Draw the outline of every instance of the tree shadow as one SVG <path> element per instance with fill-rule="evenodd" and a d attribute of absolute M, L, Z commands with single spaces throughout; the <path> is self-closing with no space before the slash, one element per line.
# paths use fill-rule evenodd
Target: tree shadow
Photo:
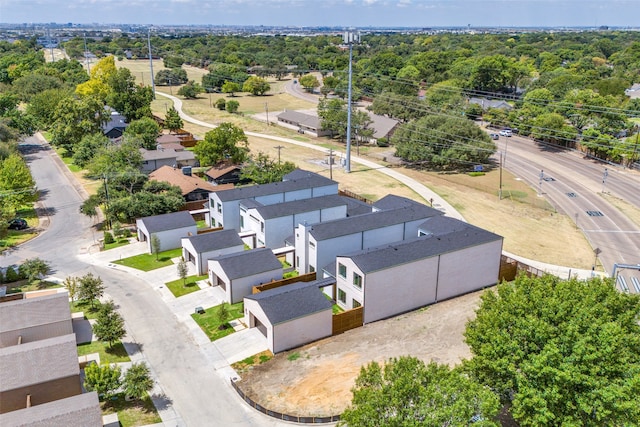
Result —
<path fill-rule="evenodd" d="M 130 356 L 135 355 L 142 352 L 143 348 L 143 344 L 138 343 L 134 342 L 125 342 L 123 341 L 122 343 L 124 347 L 129 355 Z"/>
<path fill-rule="evenodd" d="M 154 404 L 158 411 L 162 411 L 168 409 L 171 405 L 173 403 L 172 401 L 166 394 L 162 393 L 163 394 L 155 394 L 151 395 L 151 398 Z"/>

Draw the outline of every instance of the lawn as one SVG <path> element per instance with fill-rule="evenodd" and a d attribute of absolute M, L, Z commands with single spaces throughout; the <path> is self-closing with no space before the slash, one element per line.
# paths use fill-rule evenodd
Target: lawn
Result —
<path fill-rule="evenodd" d="M 205 220 L 199 220 L 195 222 L 198 229 L 207 228 L 209 227 Z"/>
<path fill-rule="evenodd" d="M 41 290 L 59 288 L 63 286 L 59 284 L 54 282 L 37 280 L 30 284 L 27 284 L 27 280 L 22 280 L 6 284 L 7 288 L 7 293 L 15 293 L 36 291 Z"/>
<path fill-rule="evenodd" d="M 232 364 L 232 366 L 236 372 L 241 373 L 248 371 L 252 366 L 258 365 L 264 363 L 273 358 L 273 354 L 270 350 L 266 350 L 262 352 L 249 357 L 241 361 Z"/>
<path fill-rule="evenodd" d="M 79 172 L 83 169 L 73 163 L 73 159 L 72 158 L 69 154 L 66 149 L 60 147 L 56 147 L 55 150 L 64 163 L 65 163 L 71 172 Z"/>
<path fill-rule="evenodd" d="M 336 314 L 340 313 L 344 311 L 340 306 L 336 304 L 330 296 L 324 293 L 323 294 L 326 299 L 333 303 L 332 308 L 332 314 Z"/>
<path fill-rule="evenodd" d="M 244 315 L 243 302 L 232 304 L 233 305 L 228 305 L 229 317 L 227 322 L 224 322 L 226 329 L 220 329 L 221 324 L 217 318 L 217 311 L 219 306 L 209 307 L 203 314 L 195 313 L 191 315 L 196 322 L 209 338 L 212 342 L 234 332 L 234 329 L 229 325 L 229 321 L 243 317 Z"/>
<path fill-rule="evenodd" d="M 116 400 L 110 400 L 101 402 L 101 407 L 103 415 L 111 414 L 117 412 L 119 421 L 122 427 L 131 427 L 148 425 L 152 424 L 161 423 L 162 421 L 150 397 L 147 395 L 141 400 L 126 401 L 123 394 L 118 394 Z"/>
<path fill-rule="evenodd" d="M 91 307 L 90 301 L 80 300 L 75 301 L 70 303 L 70 309 L 71 313 L 83 312 L 85 319 L 93 319 L 97 318 L 97 314 L 101 306 L 100 301 L 96 299 L 94 302 L 94 308 Z"/>
<path fill-rule="evenodd" d="M 36 236 L 38 234 L 33 229 L 39 225 L 39 221 L 35 209 L 31 206 L 27 207 L 24 207 L 17 210 L 15 217 L 24 219 L 27 221 L 29 228 L 25 230 L 7 230 L 9 234 L 4 238 L 0 239 L 0 253 L 5 248 L 12 247 L 29 240 Z"/>
<path fill-rule="evenodd" d="M 121 238 L 116 240 L 112 243 L 106 244 L 103 245 L 103 249 L 101 250 L 108 250 L 127 245 L 130 243 L 129 239 L 125 238 Z"/>
<path fill-rule="evenodd" d="M 103 364 L 126 362 L 131 361 L 123 345 L 120 341 L 114 343 L 111 349 L 108 348 L 108 344 L 101 341 L 94 341 L 90 343 L 82 344 L 77 346 L 78 355 L 81 356 L 94 353 L 99 353 L 100 359 L 100 363 Z"/>
<path fill-rule="evenodd" d="M 183 285 L 183 280 L 179 279 L 169 282 L 165 283 L 168 289 L 172 292 L 175 297 L 179 297 L 200 290 L 200 289 L 196 282 L 201 280 L 205 280 L 209 277 L 206 275 L 199 276 L 195 275 L 186 278 L 186 281 Z"/>
<path fill-rule="evenodd" d="M 170 250 L 161 252 L 156 256 L 156 254 L 142 254 L 119 260 L 112 261 L 112 263 L 138 269 L 144 271 L 149 271 L 167 266 L 172 265 L 171 259 L 179 257 L 182 255 L 182 247 Z"/>

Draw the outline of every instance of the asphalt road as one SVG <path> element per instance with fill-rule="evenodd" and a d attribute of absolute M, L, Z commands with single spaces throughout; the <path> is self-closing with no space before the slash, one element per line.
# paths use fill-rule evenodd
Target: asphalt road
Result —
<path fill-rule="evenodd" d="M 525 138 L 515 136 L 510 138 L 501 137 L 498 143 L 499 150 L 506 153 L 505 168 L 524 180 L 539 191 L 559 211 L 564 213 L 577 222 L 577 226 L 582 230 L 594 249 L 600 249 L 599 259 L 608 274 L 612 272 L 614 263 L 640 264 L 640 227 L 631 221 L 615 207 L 602 197 L 603 189 L 608 193 L 640 208 L 640 175 L 631 171 L 583 158 L 578 153 L 546 147 Z M 640 277 L 640 273 L 629 270 L 623 273 L 628 278 L 632 276 Z M 603 186 L 603 179 L 606 168 L 607 176 Z M 541 171 L 544 171 L 541 186 L 540 181 Z"/>
<path fill-rule="evenodd" d="M 48 145 L 33 137 L 27 139 L 22 147 L 36 183 L 42 195 L 41 203 L 47 212 L 48 227 L 37 237 L 0 258 L 0 265 L 18 264 L 28 258 L 39 257 L 51 263 L 54 276 L 63 279 L 69 275 L 79 276 L 91 272 L 103 278 L 108 296 L 113 299 L 126 321 L 128 336 L 138 344 L 167 398 L 160 399 L 171 403 L 178 416 L 171 420 L 171 425 L 202 426 L 208 425 L 231 426 L 276 426 L 291 425 L 266 416 L 250 408 L 231 387 L 225 369 L 215 370 L 206 355 L 192 339 L 186 327 L 180 323 L 155 290 L 140 278 L 115 269 L 96 267 L 89 262 L 90 248 L 94 243 L 91 220 L 78 211 L 84 198 L 82 189 Z"/>

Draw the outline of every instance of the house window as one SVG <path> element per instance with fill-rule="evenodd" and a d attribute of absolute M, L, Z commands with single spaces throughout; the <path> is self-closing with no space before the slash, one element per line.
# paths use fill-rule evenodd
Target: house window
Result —
<path fill-rule="evenodd" d="M 346 278 L 346 270 L 347 272 L 346 266 L 340 263 L 338 265 L 338 275 L 343 278 Z"/>
<path fill-rule="evenodd" d="M 354 299 L 352 301 L 352 308 L 357 308 L 361 306 L 360 302 L 359 302 Z"/>
<path fill-rule="evenodd" d="M 261 232 L 264 233 L 265 227 L 264 221 L 263 223 L 261 220 L 260 224 L 261 228 Z"/>
<path fill-rule="evenodd" d="M 240 218 L 240 226 L 241 230 L 244 229 L 245 225 L 244 224 L 244 216 L 241 215 Z"/>
<path fill-rule="evenodd" d="M 296 266 L 299 266 L 300 264 L 300 260 L 299 256 L 296 256 Z"/>
<path fill-rule="evenodd" d="M 345 302 L 346 304 L 346 294 L 342 289 L 338 289 L 338 300 L 344 304 Z"/>
<path fill-rule="evenodd" d="M 311 273 L 315 272 L 315 267 L 311 265 L 309 265 L 309 272 Z"/>
<path fill-rule="evenodd" d="M 217 212 L 220 213 L 222 213 L 222 207 L 221 203 L 216 203 L 217 208 Z"/>
<path fill-rule="evenodd" d="M 361 289 L 362 287 L 362 276 L 354 272 L 353 275 L 353 285 L 358 288 Z"/>

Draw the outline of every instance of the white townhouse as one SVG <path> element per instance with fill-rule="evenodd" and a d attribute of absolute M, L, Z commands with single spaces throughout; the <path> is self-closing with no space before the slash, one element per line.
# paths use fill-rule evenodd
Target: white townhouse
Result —
<path fill-rule="evenodd" d="M 232 253 L 240 252 L 244 250 L 244 243 L 236 231 L 232 229 L 230 230 L 222 230 L 210 232 L 188 237 L 182 238 L 183 257 L 187 262 L 191 262 L 195 265 L 198 276 L 207 273 L 208 260 L 215 257 Z"/>
<path fill-rule="evenodd" d="M 193 236 L 197 235 L 197 225 L 191 214 L 186 210 L 177 212 L 140 218 L 136 220 L 137 234 L 139 242 L 147 241 L 149 253 L 152 253 L 151 239 L 154 235 L 159 238 L 161 251 L 180 248 L 182 237 Z"/>
<path fill-rule="evenodd" d="M 231 228 L 240 231 L 241 227 L 240 220 L 240 201 L 247 199 L 255 200 L 263 205 L 270 205 L 292 201 L 317 197 L 334 194 L 338 194 L 338 183 L 327 178 L 314 173 L 309 172 L 306 176 L 301 175 L 297 178 L 268 184 L 247 186 L 213 192 L 209 196 L 209 209 L 208 222 L 213 227 Z"/>

